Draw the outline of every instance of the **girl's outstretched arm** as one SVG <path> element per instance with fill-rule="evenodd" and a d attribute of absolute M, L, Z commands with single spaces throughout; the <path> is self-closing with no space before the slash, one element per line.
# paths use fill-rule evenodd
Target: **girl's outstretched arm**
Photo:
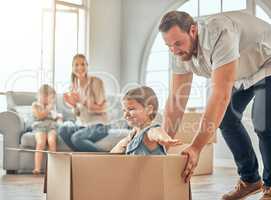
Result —
<path fill-rule="evenodd" d="M 159 144 L 167 147 L 171 146 L 175 146 L 180 145 L 183 143 L 178 139 L 173 139 L 160 127 L 156 127 L 158 128 L 153 128 L 148 131 L 147 136 L 149 140 L 155 142 L 159 143 Z"/>

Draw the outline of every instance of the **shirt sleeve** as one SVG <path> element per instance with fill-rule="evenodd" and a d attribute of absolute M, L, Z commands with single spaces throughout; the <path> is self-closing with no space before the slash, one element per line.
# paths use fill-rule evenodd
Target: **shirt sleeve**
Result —
<path fill-rule="evenodd" d="M 191 69 L 191 65 L 193 65 L 192 61 L 185 61 L 187 62 L 182 61 L 180 57 L 175 55 L 172 55 L 172 62 L 171 66 L 172 66 L 171 68 L 173 73 L 178 74 L 184 74 L 192 72 Z"/>
<path fill-rule="evenodd" d="M 211 43 L 213 47 L 213 50 L 211 56 L 211 61 L 212 69 L 216 69 L 239 58 L 240 57 L 239 50 L 239 34 L 232 28 L 234 27 L 225 28 L 225 26 L 222 30 L 217 33 L 215 37 L 211 38 Z"/>

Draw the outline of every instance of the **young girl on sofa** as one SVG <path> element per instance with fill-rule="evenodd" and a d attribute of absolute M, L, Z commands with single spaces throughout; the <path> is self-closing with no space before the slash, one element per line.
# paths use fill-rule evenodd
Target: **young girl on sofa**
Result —
<path fill-rule="evenodd" d="M 42 85 L 38 91 L 37 97 L 37 101 L 33 102 L 32 106 L 32 110 L 35 121 L 32 125 L 33 132 L 35 133 L 36 145 L 36 150 L 44 150 L 46 147 L 47 142 L 49 151 L 56 151 L 56 145 L 57 123 L 62 121 L 62 115 L 57 113 L 55 107 L 55 101 L 56 93 L 54 89 L 49 85 L 45 84 L 46 85 Z M 40 172 L 43 155 L 41 152 L 35 152 L 35 164 L 33 174 L 38 175 Z"/>

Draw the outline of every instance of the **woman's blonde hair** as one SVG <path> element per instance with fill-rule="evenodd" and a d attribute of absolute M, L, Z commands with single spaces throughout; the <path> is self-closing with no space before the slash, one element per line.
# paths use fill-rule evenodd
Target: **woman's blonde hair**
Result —
<path fill-rule="evenodd" d="M 83 59 L 86 65 L 87 68 L 88 64 L 88 63 L 85 55 L 83 54 L 77 54 L 75 55 L 74 56 L 72 62 L 72 71 L 71 78 L 72 84 L 77 84 L 78 80 L 75 74 L 74 73 L 74 64 L 76 60 L 76 59 L 80 58 Z"/>
<path fill-rule="evenodd" d="M 136 101 L 144 107 L 146 107 L 150 105 L 153 107 L 153 111 L 150 116 L 150 119 L 153 120 L 156 116 L 158 109 L 159 106 L 158 99 L 153 89 L 149 87 L 145 86 L 141 86 L 130 90 L 124 95 L 123 100 L 134 100 Z"/>

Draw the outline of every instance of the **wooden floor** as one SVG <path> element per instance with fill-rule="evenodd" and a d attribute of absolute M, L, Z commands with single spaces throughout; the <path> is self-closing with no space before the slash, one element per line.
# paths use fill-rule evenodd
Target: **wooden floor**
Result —
<path fill-rule="evenodd" d="M 43 189 L 43 177 L 41 176 L 38 177 L 30 175 L 5 175 L 4 171 L 0 169 L 0 200 L 45 200 L 46 196 L 42 193 Z M 227 168 L 216 168 L 213 175 L 203 176 L 196 176 L 192 178 L 192 194 L 193 200 L 217 200 L 221 199 L 221 195 L 232 188 L 238 178 L 236 175 L 235 169 Z M 247 198 L 250 200 L 256 200 L 260 198 L 260 194 Z"/>

